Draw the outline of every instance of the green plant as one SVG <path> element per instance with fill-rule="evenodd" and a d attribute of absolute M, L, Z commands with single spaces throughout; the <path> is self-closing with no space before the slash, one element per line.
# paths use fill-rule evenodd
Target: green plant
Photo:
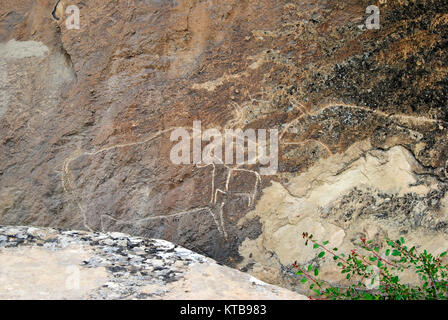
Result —
<path fill-rule="evenodd" d="M 448 265 L 442 263 L 442 259 L 448 252 L 444 252 L 437 256 L 426 251 L 418 252 L 415 246 L 408 248 L 403 237 L 395 242 L 387 239 L 384 252 L 380 253 L 380 246 L 363 238 L 356 245 L 360 248 L 351 250 L 350 254 L 338 253 L 338 248 L 329 248 L 329 241 L 319 242 L 313 239 L 313 235 L 304 232 L 302 236 L 305 240 L 305 245 L 312 244 L 313 248 L 319 251 L 316 259 L 322 259 L 327 256 L 331 256 L 334 262 L 350 284 L 341 288 L 319 278 L 319 269 L 316 265 L 310 264 L 306 267 L 300 266 L 295 262 L 293 267 L 301 278 L 302 283 L 309 283 L 309 287 L 317 299 L 390 300 L 429 300 L 448 299 Z M 415 274 L 415 284 L 401 283 L 400 275 L 406 270 Z"/>

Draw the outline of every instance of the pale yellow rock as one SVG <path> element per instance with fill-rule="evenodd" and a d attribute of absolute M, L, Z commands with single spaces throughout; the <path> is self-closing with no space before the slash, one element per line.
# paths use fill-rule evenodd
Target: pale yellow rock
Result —
<path fill-rule="evenodd" d="M 161 299 L 178 300 L 188 300 L 192 299 L 207 300 L 257 300 L 261 299 L 266 300 L 308 300 L 305 296 L 296 293 L 279 287 L 270 285 L 259 280 L 249 275 L 230 268 L 218 265 L 214 263 L 199 263 L 189 267 L 182 280 L 168 284 L 165 288 L 159 288 L 152 285 L 143 289 L 142 292 L 150 294 L 157 290 L 163 289 L 165 293 L 161 295 Z"/>
<path fill-rule="evenodd" d="M 34 300 L 122 299 L 189 300 L 195 299 L 214 300 L 306 300 L 306 297 L 295 292 L 265 283 L 246 273 L 220 265 L 213 260 L 184 249 L 183 253 L 196 261 L 192 263 L 179 259 L 173 264 L 148 254 L 148 263 L 157 268 L 145 268 L 145 272 L 151 275 L 134 288 L 130 295 L 128 290 L 135 284 L 135 279 L 131 281 L 122 274 L 118 275 L 105 266 L 110 266 L 110 256 L 99 247 L 81 244 L 77 245 L 70 243 L 74 238 L 63 237 L 53 229 L 27 228 L 28 229 L 10 227 L 3 231 L 2 237 L 21 237 L 26 233 L 42 239 L 53 238 L 51 243 L 58 242 L 59 247 L 38 247 L 31 244 L 8 248 L 0 247 L 0 299 L 13 300 L 29 299 Z M 170 271 L 176 274 L 169 282 L 160 280 L 159 270 Z M 130 267 L 130 260 L 114 261 L 114 266 Z M 160 249 L 175 245 L 161 240 L 155 240 Z M 93 234 L 80 232 L 75 233 L 87 238 Z M 86 267 L 86 261 L 99 261 Z M 120 240 L 116 241 L 109 249 L 116 248 Z M 128 256 L 133 259 L 138 257 L 127 252 Z M 122 234 L 114 233 L 113 237 L 120 238 Z"/>
<path fill-rule="evenodd" d="M 399 197 L 408 194 L 426 196 L 433 190 L 437 190 L 437 180 L 431 177 L 426 177 L 425 183 L 416 184 L 418 175 L 422 169 L 410 152 L 400 146 L 394 147 L 385 151 L 372 149 L 371 144 L 365 141 L 356 144 L 343 154 L 336 154 L 320 162 L 286 184 L 274 182 L 264 190 L 263 195 L 257 203 L 256 208 L 238 222 L 242 225 L 257 216 L 262 224 L 262 233 L 258 239 L 245 241 L 240 245 L 239 252 L 244 258 L 239 267 L 252 266 L 252 270 L 260 279 L 277 283 L 282 280 L 272 281 L 272 274 L 264 274 L 260 270 L 272 268 L 279 265 L 289 266 L 295 261 L 304 265 L 310 263 L 319 252 L 310 245 L 306 246 L 301 234 L 308 231 L 319 242 L 330 241 L 331 248 L 337 247 L 347 254 L 363 236 L 369 239 L 383 240 L 387 237 L 394 239 L 400 238 L 400 224 L 392 218 L 382 219 L 368 216 L 343 218 L 346 213 L 336 205 L 353 190 L 364 190 L 369 193 L 373 190 L 389 196 Z M 422 228 L 418 228 L 405 236 L 409 244 L 429 249 L 436 254 L 448 248 L 447 235 L 432 233 Z M 340 272 L 327 253 L 321 264 L 321 276 L 328 280 L 343 282 Z M 351 198 L 353 209 L 360 205 L 361 214 L 364 207 L 359 204 L 357 199 Z M 443 199 L 441 212 L 447 212 L 448 200 Z M 415 209 L 424 212 L 426 208 L 423 203 Z M 437 224 L 438 216 L 431 216 L 425 219 L 434 219 L 433 225 Z M 329 219 L 324 213 L 330 214 L 334 215 Z M 412 281 L 410 277 L 405 275 L 406 281 Z M 414 219 L 411 213 L 406 219 Z M 377 199 L 378 203 L 387 200 Z"/>
<path fill-rule="evenodd" d="M 68 300 L 77 299 L 86 299 L 91 291 L 99 287 L 107 281 L 107 271 L 103 268 L 88 269 L 79 267 L 83 260 L 88 259 L 91 255 L 88 249 L 77 246 L 60 250 L 51 251 L 47 249 L 36 247 L 21 247 L 20 250 L 0 248 L 0 299 L 9 299 L 14 300 L 31 299 L 35 300 L 46 299 Z"/>

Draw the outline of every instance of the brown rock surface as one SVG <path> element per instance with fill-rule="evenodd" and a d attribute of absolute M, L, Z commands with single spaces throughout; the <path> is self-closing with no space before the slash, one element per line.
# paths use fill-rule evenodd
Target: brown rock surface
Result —
<path fill-rule="evenodd" d="M 448 221 L 446 192 L 447 130 L 447 3 L 433 0 L 387 1 L 381 5 L 381 29 L 363 30 L 357 27 L 366 19 L 365 9 L 372 1 L 359 0 L 347 2 L 304 0 L 291 1 L 191 0 L 69 1 L 81 9 L 81 30 L 66 30 L 63 17 L 66 1 L 59 2 L 56 12 L 59 22 L 51 16 L 57 1 L 0 0 L 0 223 L 23 224 L 121 232 L 166 239 L 262 277 L 266 281 L 286 284 L 284 267 L 296 259 L 304 263 L 311 258 L 300 245 L 299 233 L 313 230 L 345 246 L 362 236 L 377 237 L 405 234 L 423 244 L 446 250 Z M 247 172 L 224 166 L 180 166 L 170 163 L 170 132 L 177 127 L 191 128 L 193 120 L 201 120 L 204 128 L 275 128 L 280 130 L 279 173 L 258 179 L 258 165 L 244 167 Z"/>

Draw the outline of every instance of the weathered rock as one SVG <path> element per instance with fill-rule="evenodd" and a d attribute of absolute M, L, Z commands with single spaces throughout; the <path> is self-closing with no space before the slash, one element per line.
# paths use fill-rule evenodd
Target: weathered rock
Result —
<path fill-rule="evenodd" d="M 239 222 L 243 225 L 247 221 L 259 216 L 264 230 L 258 239 L 246 239 L 240 248 L 241 255 L 245 257 L 240 267 L 250 266 L 254 275 L 273 282 L 282 282 L 283 274 L 276 276 L 276 271 L 283 266 L 291 266 L 296 260 L 301 266 L 316 262 L 317 252 L 311 246 L 307 247 L 301 237 L 304 232 L 312 233 L 320 242 L 329 241 L 332 248 L 336 247 L 342 252 L 349 253 L 363 237 L 385 245 L 385 238 L 398 239 L 404 235 L 408 244 L 427 249 L 435 254 L 439 254 L 448 249 L 448 237 L 443 227 L 447 220 L 446 194 L 446 186 L 434 176 L 424 174 L 425 170 L 405 148 L 397 146 L 385 151 L 377 150 L 372 151 L 369 143 L 358 143 L 351 147 L 342 155 L 335 155 L 321 161 L 302 174 L 283 184 L 276 182 L 265 190 L 255 209 Z M 327 279 L 343 281 L 343 276 L 338 272 L 331 256 L 319 262 L 322 268 L 321 276 Z M 295 286 L 298 281 L 290 269 L 290 283 L 285 278 L 282 284 Z"/>
<path fill-rule="evenodd" d="M 81 30 L 67 30 L 64 20 L 67 1 L 34 0 L 0 1 L 0 223 L 5 224 L 28 224 L 90 230 L 123 232 L 153 238 L 163 238 L 259 276 L 269 282 L 284 283 L 285 267 L 294 260 L 306 262 L 311 254 L 301 246 L 300 232 L 311 231 L 346 247 L 362 236 L 377 238 L 402 234 L 426 247 L 446 248 L 448 222 L 447 213 L 447 73 L 448 54 L 446 44 L 448 6 L 444 1 L 428 0 L 382 1 L 380 30 L 364 30 L 358 27 L 366 19 L 365 9 L 372 1 L 360 0 L 343 2 L 318 0 L 278 1 L 207 0 L 151 1 L 69 1 L 81 10 Z M 170 132 L 177 127 L 191 128 L 193 120 L 201 120 L 204 128 L 263 128 L 280 130 L 279 173 L 272 176 L 258 176 L 259 165 L 243 166 L 245 172 L 230 166 L 174 165 L 170 160 Z"/>
<path fill-rule="evenodd" d="M 240 299 L 295 299 L 302 300 L 307 298 L 293 292 L 267 284 L 239 271 L 218 265 L 215 261 L 162 240 L 135 238 L 123 234 L 119 236 L 131 243 L 138 241 L 141 245 L 140 249 L 144 251 L 144 258 L 138 259 L 132 254 L 135 248 L 131 245 L 122 246 L 113 233 L 107 234 L 38 229 L 43 234 L 50 232 L 58 236 L 50 241 L 35 236 L 36 229 L 24 227 L 16 228 L 0 227 L 0 237 L 7 237 L 9 241 L 0 244 L 0 282 L 1 288 L 0 299 L 174 299 L 178 300 L 197 299 L 231 300 Z M 25 237 L 25 242 L 17 241 Z M 106 239 L 113 242 L 106 244 Z"/>

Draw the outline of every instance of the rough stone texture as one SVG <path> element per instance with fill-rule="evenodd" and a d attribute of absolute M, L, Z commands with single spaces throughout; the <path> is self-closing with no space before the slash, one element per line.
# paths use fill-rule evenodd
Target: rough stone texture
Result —
<path fill-rule="evenodd" d="M 404 235 L 408 244 L 427 249 L 434 254 L 440 254 L 448 248 L 448 238 L 445 230 L 447 206 L 446 186 L 438 180 L 436 176 L 422 173 L 426 170 L 421 167 L 409 151 L 401 146 L 396 146 L 386 150 L 371 150 L 371 145 L 367 143 L 358 143 L 349 148 L 346 153 L 332 156 L 320 162 L 302 174 L 292 179 L 286 185 L 275 182 L 265 190 L 255 209 L 239 222 L 243 225 L 248 220 L 258 217 L 262 220 L 263 232 L 259 238 L 252 240 L 246 239 L 240 248 L 240 254 L 246 258 L 240 263 L 241 267 L 250 265 L 253 274 L 276 283 L 280 277 L 284 286 L 295 286 L 297 280 L 290 269 L 285 270 L 284 275 L 277 272 L 284 266 L 289 266 L 295 261 L 302 265 L 319 264 L 322 268 L 320 273 L 323 278 L 342 281 L 344 277 L 335 266 L 331 256 L 321 261 L 316 260 L 317 252 L 311 246 L 307 247 L 301 238 L 302 232 L 308 232 L 321 241 L 330 241 L 331 248 L 338 247 L 341 252 L 349 253 L 355 242 L 360 243 L 361 238 L 371 239 L 377 243 L 385 244 L 385 238 L 398 239 Z M 290 277 L 284 276 L 289 273 Z"/>
<path fill-rule="evenodd" d="M 440 0 L 396 0 L 381 4 L 381 29 L 368 31 L 358 27 L 366 18 L 365 9 L 372 1 L 278 0 L 189 0 L 69 1 L 81 9 L 81 30 L 66 30 L 64 23 L 65 1 L 45 0 L 0 1 L 0 223 L 23 224 L 120 232 L 166 239 L 256 275 L 266 281 L 290 286 L 287 266 L 294 260 L 304 263 L 312 258 L 300 240 L 301 231 L 309 231 L 347 247 L 362 236 L 373 238 L 403 234 L 425 246 L 442 250 L 447 248 L 448 208 L 447 191 L 447 62 L 448 3 Z M 174 127 L 191 127 L 194 120 L 201 120 L 204 128 L 276 128 L 280 130 L 280 167 L 277 176 L 258 176 L 259 165 L 238 168 L 222 166 L 176 166 L 169 161 L 170 146 L 169 135 Z"/>
<path fill-rule="evenodd" d="M 0 227 L 0 299 L 152 299 L 189 300 L 193 299 L 230 300 L 249 300 L 253 299 L 274 300 L 280 299 L 305 300 L 306 297 L 279 287 L 270 285 L 239 271 L 219 265 L 213 260 L 163 240 L 145 239 L 115 232 L 109 233 L 94 233 L 79 231 L 66 231 L 29 227 Z"/>

